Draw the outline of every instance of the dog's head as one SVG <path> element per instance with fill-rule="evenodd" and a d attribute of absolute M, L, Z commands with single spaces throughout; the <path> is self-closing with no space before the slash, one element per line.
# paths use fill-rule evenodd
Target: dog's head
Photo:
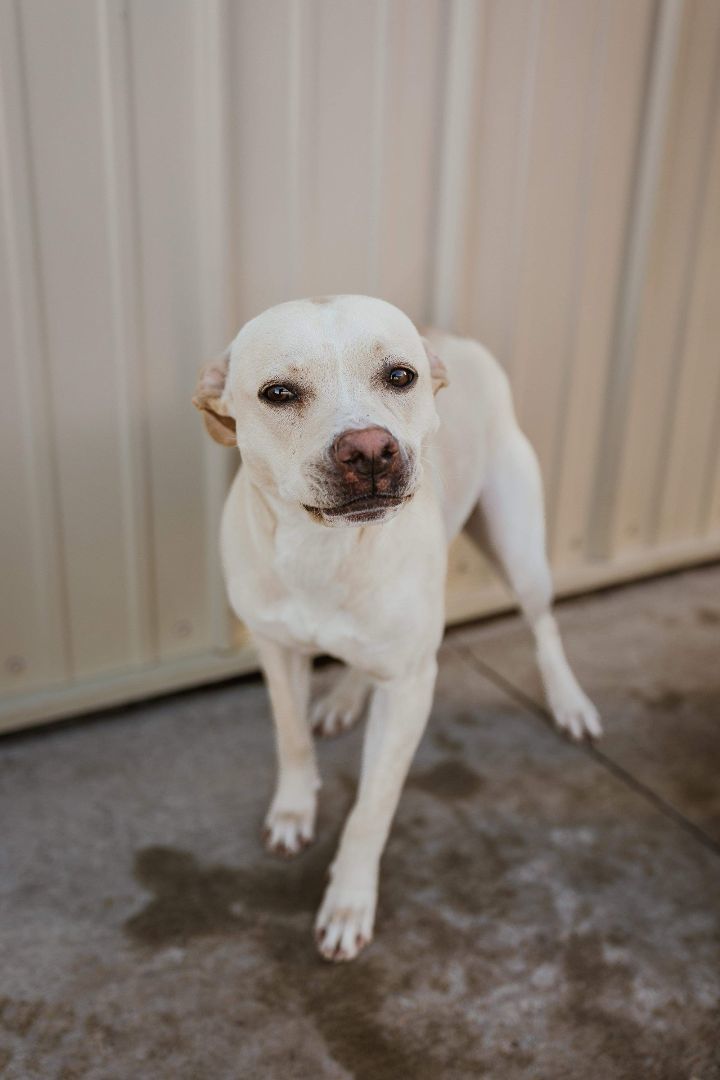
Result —
<path fill-rule="evenodd" d="M 416 492 L 422 473 L 422 451 L 425 440 L 438 426 L 433 394 L 447 381 L 445 369 L 404 314 L 387 302 L 362 296 L 341 296 L 285 303 L 269 309 L 245 325 L 225 354 L 203 370 L 193 401 L 202 410 L 207 429 L 217 442 L 238 447 L 254 482 L 284 500 L 300 504 L 316 520 L 330 526 L 378 523 L 397 511 Z"/>

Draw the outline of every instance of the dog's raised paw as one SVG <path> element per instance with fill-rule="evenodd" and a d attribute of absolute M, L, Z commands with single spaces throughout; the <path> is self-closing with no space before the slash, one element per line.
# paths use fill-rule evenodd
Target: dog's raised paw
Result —
<path fill-rule="evenodd" d="M 366 679 L 352 671 L 346 671 L 331 688 L 314 703 L 311 710 L 310 717 L 313 733 L 318 736 L 327 737 L 339 735 L 350 729 L 362 716 L 370 687 Z"/>
<path fill-rule="evenodd" d="M 285 857 L 291 857 L 298 854 L 306 848 L 314 840 L 314 815 L 312 811 L 294 811 L 271 809 L 265 821 L 263 831 L 263 839 L 266 849 L 273 854 Z"/>

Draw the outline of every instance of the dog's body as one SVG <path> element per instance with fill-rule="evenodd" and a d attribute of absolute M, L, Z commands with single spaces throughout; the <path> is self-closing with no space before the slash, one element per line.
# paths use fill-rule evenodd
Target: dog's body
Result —
<path fill-rule="evenodd" d="M 551 586 L 545 551 L 541 481 L 534 453 L 516 424 L 507 379 L 494 359 L 477 343 L 430 331 L 423 339 L 405 316 L 390 304 L 364 297 L 342 296 L 281 304 L 245 325 L 224 358 L 204 370 L 195 400 L 213 437 L 241 449 L 242 464 L 227 499 L 221 530 L 222 557 L 230 601 L 255 638 L 272 699 L 279 762 L 278 783 L 266 822 L 267 846 L 283 854 L 295 854 L 313 838 L 318 781 L 308 712 L 311 656 L 326 652 L 349 665 L 334 689 L 311 709 L 312 725 L 317 733 L 335 733 L 357 720 L 371 694 L 359 795 L 345 827 L 316 927 L 320 952 L 330 959 L 351 959 L 372 937 L 379 863 L 401 788 L 430 711 L 443 621 L 447 545 L 465 524 L 507 577 L 536 636 L 538 659 L 550 707 L 558 724 L 576 738 L 601 734 L 597 714 L 570 672 L 550 610 Z"/>

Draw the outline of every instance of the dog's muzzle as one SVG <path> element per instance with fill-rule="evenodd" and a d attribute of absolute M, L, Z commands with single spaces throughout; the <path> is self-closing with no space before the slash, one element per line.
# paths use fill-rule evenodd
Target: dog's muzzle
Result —
<path fill-rule="evenodd" d="M 314 480 L 321 496 L 316 506 L 304 506 L 312 515 L 328 524 L 360 524 L 379 520 L 398 508 L 412 496 L 412 478 L 414 471 L 412 463 L 395 438 L 387 429 L 376 426 L 342 432 L 333 442 L 322 466 L 316 471 Z"/>

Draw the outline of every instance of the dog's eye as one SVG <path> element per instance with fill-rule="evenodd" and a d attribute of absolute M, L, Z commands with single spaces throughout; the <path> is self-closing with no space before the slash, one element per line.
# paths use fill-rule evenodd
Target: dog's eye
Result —
<path fill-rule="evenodd" d="M 392 387 L 402 388 L 406 388 L 414 382 L 417 376 L 413 370 L 403 367 L 398 367 L 390 370 L 387 375 L 387 380 Z"/>
<path fill-rule="evenodd" d="M 264 388 L 261 392 L 262 397 L 273 404 L 285 404 L 297 400 L 297 394 L 287 386 L 280 384 L 274 384 Z"/>

